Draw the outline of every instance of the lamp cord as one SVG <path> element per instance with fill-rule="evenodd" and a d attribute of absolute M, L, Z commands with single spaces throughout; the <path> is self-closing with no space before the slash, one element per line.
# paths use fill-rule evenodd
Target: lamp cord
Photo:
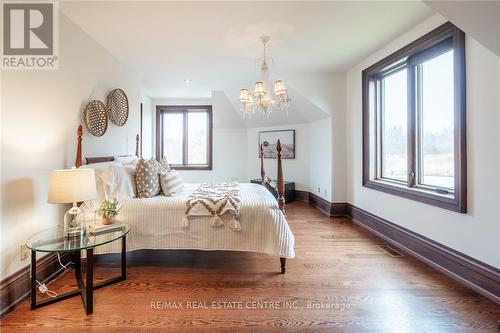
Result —
<path fill-rule="evenodd" d="M 58 279 L 62 274 L 57 277 L 48 282 L 49 283 L 43 284 L 35 279 L 35 280 L 38 285 L 38 289 L 41 294 L 46 294 L 50 297 L 53 298 L 57 297 L 57 293 L 54 291 L 50 290 L 47 286 Z M 57 255 L 58 261 L 61 267 L 65 269 L 63 270 L 66 271 L 71 264 L 74 264 L 71 261 L 64 265 L 61 260 L 60 255 L 58 252 Z M 29 269 L 30 274 L 30 278 L 34 278 L 32 276 L 32 265 L 30 260 L 30 271 Z"/>

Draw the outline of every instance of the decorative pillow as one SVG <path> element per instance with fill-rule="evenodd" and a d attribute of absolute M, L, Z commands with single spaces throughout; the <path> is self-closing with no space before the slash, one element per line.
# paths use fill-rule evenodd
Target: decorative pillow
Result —
<path fill-rule="evenodd" d="M 160 181 L 162 192 L 167 196 L 171 196 L 178 193 L 182 192 L 184 188 L 184 184 L 182 179 L 179 173 L 175 169 L 171 169 L 168 172 L 160 174 Z"/>
<path fill-rule="evenodd" d="M 166 172 L 170 171 L 171 169 L 167 159 L 164 156 L 163 158 L 159 163 L 162 168 L 163 166 L 163 170 L 164 168 Z"/>
<path fill-rule="evenodd" d="M 155 160 L 148 160 L 140 159 L 137 165 L 136 173 L 135 177 L 136 183 L 137 197 L 142 198 L 146 198 L 153 197 L 159 194 L 161 190 L 159 180 L 159 172 L 160 168 L 159 163 Z"/>

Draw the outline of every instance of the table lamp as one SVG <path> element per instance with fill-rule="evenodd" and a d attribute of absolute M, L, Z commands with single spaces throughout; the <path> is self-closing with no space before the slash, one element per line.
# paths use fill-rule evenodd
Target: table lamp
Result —
<path fill-rule="evenodd" d="M 77 216 L 81 213 L 81 209 L 77 205 L 78 202 L 95 199 L 97 197 L 95 177 L 95 173 L 93 169 L 79 169 L 74 168 L 62 170 L 54 170 L 50 172 L 50 182 L 48 198 L 48 203 L 61 204 L 73 203 L 72 208 L 67 211 L 64 216 L 64 234 L 66 238 L 79 237 L 85 233 L 83 226 L 77 220 Z"/>

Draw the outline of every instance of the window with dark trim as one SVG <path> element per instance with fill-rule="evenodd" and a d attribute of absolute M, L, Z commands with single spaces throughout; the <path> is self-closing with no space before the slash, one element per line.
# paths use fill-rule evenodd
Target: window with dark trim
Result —
<path fill-rule="evenodd" d="M 466 101 L 465 68 L 465 33 L 449 22 L 448 22 L 403 48 L 366 69 L 362 73 L 363 125 L 363 186 L 462 213 L 466 213 Z"/>
<path fill-rule="evenodd" d="M 173 168 L 180 170 L 212 170 L 212 107 L 207 105 L 188 105 L 184 106 L 156 106 L 156 156 L 158 160 L 165 157 Z"/>

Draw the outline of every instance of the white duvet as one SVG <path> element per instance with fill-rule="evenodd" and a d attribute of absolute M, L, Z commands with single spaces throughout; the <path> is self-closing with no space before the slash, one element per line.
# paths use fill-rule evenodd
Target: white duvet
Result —
<path fill-rule="evenodd" d="M 131 230 L 127 238 L 127 250 L 150 249 L 185 249 L 247 251 L 267 254 L 271 256 L 290 258 L 294 258 L 294 237 L 283 214 L 278 208 L 276 200 L 266 188 L 256 184 L 240 183 L 241 195 L 241 232 L 233 232 L 228 222 L 219 227 L 212 227 L 208 221 L 209 217 L 198 217 L 190 218 L 189 228 L 184 227 L 183 221 L 185 214 L 187 198 L 200 184 L 186 184 L 183 192 L 171 197 L 160 195 L 152 198 L 144 199 L 134 198 L 127 201 L 122 205 L 117 218 L 131 225 Z M 121 241 L 116 241 L 96 248 L 96 253 L 112 253 L 121 251 Z M 86 216 L 93 215 L 92 211 L 86 210 Z"/>

